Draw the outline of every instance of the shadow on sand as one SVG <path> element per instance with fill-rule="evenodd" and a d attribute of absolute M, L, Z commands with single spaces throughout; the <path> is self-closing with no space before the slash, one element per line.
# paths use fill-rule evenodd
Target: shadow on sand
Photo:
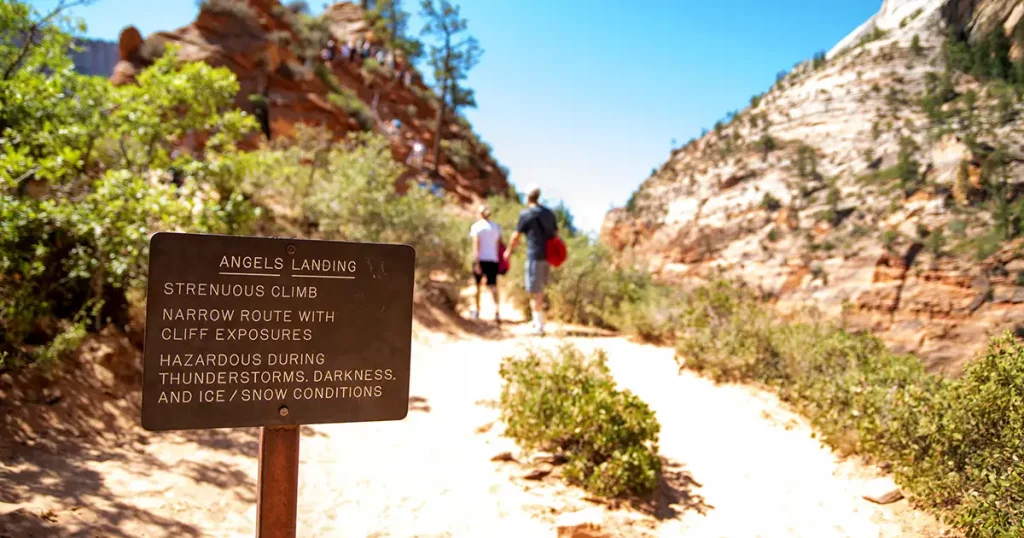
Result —
<path fill-rule="evenodd" d="M 692 492 L 694 487 L 702 487 L 685 468 L 684 464 L 662 457 L 662 471 L 659 477 L 658 488 L 650 498 L 609 499 L 594 497 L 587 497 L 590 501 L 613 508 L 628 507 L 661 520 L 677 519 L 686 512 L 692 511 L 702 515 L 715 508 L 707 503 L 702 495 Z"/>

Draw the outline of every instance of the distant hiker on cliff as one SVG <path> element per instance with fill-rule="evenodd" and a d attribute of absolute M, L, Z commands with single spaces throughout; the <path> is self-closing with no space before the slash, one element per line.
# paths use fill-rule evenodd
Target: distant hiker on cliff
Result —
<path fill-rule="evenodd" d="M 422 167 L 425 146 L 418 140 L 413 143 L 412 149 L 406 161 L 406 164 L 415 167 Z"/>
<path fill-rule="evenodd" d="M 341 53 L 341 57 L 345 62 L 351 61 L 352 55 L 352 48 L 350 42 L 346 42 L 342 44 L 340 51 Z"/>
<path fill-rule="evenodd" d="M 544 291 L 549 279 L 550 267 L 547 257 L 547 242 L 557 236 L 557 221 L 553 212 L 539 203 L 541 191 L 539 187 L 531 186 L 527 192 L 528 207 L 520 213 L 516 230 L 511 237 L 504 255 L 506 262 L 510 259 L 521 237 L 526 235 L 527 251 L 525 287 L 530 296 L 531 311 L 533 323 L 533 334 L 544 336 Z"/>
<path fill-rule="evenodd" d="M 490 290 L 495 310 L 495 322 L 500 324 L 499 293 L 497 285 L 501 255 L 501 227 L 490 220 L 490 209 L 486 206 L 480 206 L 478 213 L 480 218 L 471 226 L 470 235 L 473 241 L 473 251 L 474 255 L 473 270 L 474 279 L 476 284 L 475 307 L 471 314 L 474 319 L 479 319 L 480 312 L 481 282 L 486 279 L 486 285 Z"/>
<path fill-rule="evenodd" d="M 326 63 L 330 63 L 333 59 L 333 50 L 329 47 L 324 47 L 321 51 L 320 55 L 323 62 Z"/>

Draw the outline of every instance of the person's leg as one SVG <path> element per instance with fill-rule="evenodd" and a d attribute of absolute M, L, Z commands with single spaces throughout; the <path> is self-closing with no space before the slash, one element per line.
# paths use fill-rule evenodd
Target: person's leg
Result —
<path fill-rule="evenodd" d="M 530 299 L 532 318 L 533 316 L 533 327 L 539 332 L 543 333 L 544 329 L 544 302 L 543 293 L 531 293 Z"/>
<path fill-rule="evenodd" d="M 499 290 L 496 284 L 490 287 L 490 289 L 495 310 L 495 320 L 500 322 L 500 311 Z"/>
<path fill-rule="evenodd" d="M 475 308 L 473 314 L 474 318 L 479 316 L 480 309 L 481 289 L 481 285 L 478 280 L 476 284 L 475 295 Z"/>
<path fill-rule="evenodd" d="M 531 323 L 535 330 L 538 328 L 538 313 L 537 304 L 535 299 L 536 287 L 536 272 L 537 262 L 534 260 L 526 260 L 525 283 L 526 292 L 530 295 Z"/>
<path fill-rule="evenodd" d="M 533 314 L 537 321 L 536 324 L 537 329 L 540 334 L 544 334 L 544 315 L 545 305 L 544 290 L 547 284 L 549 275 L 549 264 L 545 261 L 535 261 L 534 279 L 533 283 L 534 287 L 531 291 L 532 295 L 531 299 Z"/>
<path fill-rule="evenodd" d="M 482 275 L 474 272 L 475 288 L 475 308 L 471 314 L 474 320 L 479 317 L 480 308 L 481 286 L 481 279 Z"/>

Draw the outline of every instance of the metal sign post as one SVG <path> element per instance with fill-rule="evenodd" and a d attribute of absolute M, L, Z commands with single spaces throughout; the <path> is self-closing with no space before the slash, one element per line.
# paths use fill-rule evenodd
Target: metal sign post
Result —
<path fill-rule="evenodd" d="M 300 433 L 299 426 L 269 426 L 261 429 L 259 455 L 259 465 L 257 491 L 257 517 L 256 538 L 295 538 L 297 522 L 298 469 L 299 461 Z"/>
<path fill-rule="evenodd" d="M 158 233 L 151 238 L 142 397 L 142 426 L 151 431 L 261 426 L 257 496 L 257 538 L 294 538 L 296 534 L 300 425 L 307 424 L 403 420 L 408 412 L 415 251 L 407 245 L 170 233 Z"/>

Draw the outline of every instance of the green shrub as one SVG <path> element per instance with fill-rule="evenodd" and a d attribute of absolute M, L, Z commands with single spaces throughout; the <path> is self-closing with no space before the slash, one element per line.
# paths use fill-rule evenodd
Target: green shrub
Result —
<path fill-rule="evenodd" d="M 923 242 L 924 248 L 934 256 L 939 257 L 943 255 L 946 242 L 946 238 L 941 228 L 938 228 L 927 234 Z"/>
<path fill-rule="evenodd" d="M 899 239 L 899 234 L 896 230 L 888 229 L 883 231 L 880 237 L 884 247 L 891 252 L 893 250 L 895 243 Z"/>
<path fill-rule="evenodd" d="M 1009 333 L 992 341 L 987 353 L 968 367 L 960 379 L 949 380 L 926 372 L 922 363 L 913 356 L 891 354 L 880 340 L 866 334 L 854 334 L 828 325 L 781 323 L 750 295 L 719 282 L 691 294 L 691 316 L 684 323 L 676 353 L 682 365 L 704 373 L 717 380 L 754 381 L 772 388 L 809 418 L 826 442 L 843 451 L 857 451 L 892 464 L 899 482 L 915 501 L 939 511 L 946 519 L 965 530 L 968 537 L 989 538 L 1019 535 L 1024 528 L 1024 464 L 1019 455 L 1024 432 L 1024 345 Z"/>
<path fill-rule="evenodd" d="M 618 389 L 607 366 L 605 353 L 599 350 L 589 357 L 570 345 L 553 352 L 529 351 L 522 356 L 505 358 L 499 371 L 504 383 L 500 401 L 502 418 L 507 426 L 507 434 L 526 448 L 561 452 L 567 457 L 566 479 L 602 496 L 649 495 L 657 488 L 661 466 L 657 444 L 660 427 L 652 410 L 631 392 Z"/>
<path fill-rule="evenodd" d="M 771 152 L 775 150 L 777 146 L 775 141 L 773 137 L 767 134 L 763 134 L 756 144 L 756 148 L 766 154 Z"/>
<path fill-rule="evenodd" d="M 763 197 L 760 203 L 760 207 L 765 210 L 770 212 L 774 212 L 780 209 L 782 205 L 780 201 L 773 195 L 769 192 L 766 192 Z"/>
<path fill-rule="evenodd" d="M 636 205 L 637 199 L 640 194 L 640 187 L 639 187 L 631 193 L 625 205 L 625 210 L 629 213 L 634 213 L 636 209 Z"/>
<path fill-rule="evenodd" d="M 826 64 L 827 58 L 826 52 L 822 50 L 814 54 L 812 61 L 812 68 L 816 70 L 821 68 Z"/>
<path fill-rule="evenodd" d="M 875 25 L 870 33 L 863 35 L 856 46 L 861 46 L 871 42 L 876 41 L 882 39 L 888 35 L 888 31 L 879 28 Z"/>
<path fill-rule="evenodd" d="M 565 237 L 570 255 L 566 262 L 553 273 L 547 291 L 552 318 L 568 322 L 616 329 L 617 313 L 619 306 L 638 299 L 637 294 L 647 282 L 646 274 L 626 268 L 617 268 L 613 255 L 606 247 L 585 236 Z"/>
<path fill-rule="evenodd" d="M 912 39 L 910 47 L 911 51 L 914 56 L 920 56 L 924 54 L 924 49 L 921 44 L 919 35 L 915 34 Z"/>
<path fill-rule="evenodd" d="M 470 145 L 466 140 L 458 139 L 442 139 L 441 144 L 442 150 L 456 169 L 463 170 L 470 168 L 477 165 L 477 158 Z"/>
<path fill-rule="evenodd" d="M 25 48 L 23 59 L 0 84 L 0 241 L 0 347 L 7 368 L 31 362 L 55 360 L 73 348 L 87 330 L 109 322 L 126 322 L 128 297 L 144 283 L 148 238 L 158 230 L 183 230 L 214 233 L 241 233 L 258 213 L 248 201 L 240 179 L 249 159 L 235 151 L 237 141 L 257 127 L 253 119 L 232 107 L 239 88 L 232 72 L 200 63 L 180 63 L 171 49 L 137 75 L 137 84 L 113 87 L 105 79 L 74 74 L 67 54 L 70 38 L 62 16 L 45 20 L 15 1 L 0 6 L 0 35 L 19 35 L 34 27 L 41 37 Z M 196 132 L 207 134 L 204 160 L 171 153 L 183 136 Z M 0 58 L 14 58 L 14 45 L 0 40 Z M 42 188 L 32 196 L 22 188 L 29 182 Z M 33 95 L 33 99 L 11 99 L 18 95 Z"/>
<path fill-rule="evenodd" d="M 800 177 L 806 179 L 812 179 L 817 177 L 817 155 L 814 148 L 805 144 L 801 144 L 797 152 L 797 172 Z"/>
<path fill-rule="evenodd" d="M 368 131 L 374 130 L 375 122 L 372 112 L 367 104 L 361 100 L 355 92 L 347 88 L 343 88 L 339 87 L 340 92 L 332 92 L 327 96 L 331 103 L 341 109 L 348 115 L 355 120 L 361 129 Z"/>
<path fill-rule="evenodd" d="M 275 199 L 276 205 L 314 227 L 322 238 L 410 244 L 417 250 L 417 283 L 425 284 L 434 270 L 456 275 L 464 273 L 469 256 L 468 221 L 447 208 L 449 201 L 435 195 L 425 186 L 411 183 L 405 195 L 395 191 L 404 167 L 392 159 L 389 139 L 373 133 L 354 133 L 341 143 L 333 142 L 329 133 L 310 128 L 297 130 L 297 137 L 282 148 L 262 154 L 262 171 L 249 176 L 253 189 Z"/>
<path fill-rule="evenodd" d="M 746 292 L 725 281 L 719 281 L 693 291 L 687 302 L 689 309 L 683 316 L 682 334 L 677 345 L 678 357 L 687 367 L 706 374 L 719 381 L 758 378 L 759 358 L 767 349 L 767 331 L 773 318 Z"/>
<path fill-rule="evenodd" d="M 653 284 L 641 286 L 634 299 L 620 305 L 614 323 L 619 330 L 647 342 L 664 344 L 675 342 L 682 318 L 686 312 L 685 295 L 675 287 Z"/>

